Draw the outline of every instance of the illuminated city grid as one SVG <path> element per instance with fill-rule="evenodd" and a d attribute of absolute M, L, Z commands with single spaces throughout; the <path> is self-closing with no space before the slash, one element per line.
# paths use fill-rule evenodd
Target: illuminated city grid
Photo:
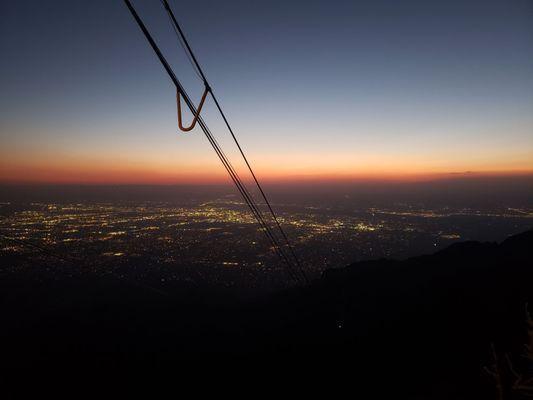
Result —
<path fill-rule="evenodd" d="M 119 203 L 79 203 L 75 204 L 41 203 L 18 204 L 2 203 L 2 209 L 10 209 L 0 220 L 0 231 L 2 235 L 0 259 L 4 272 L 31 264 L 48 269 L 59 268 L 84 273 L 112 273 L 118 276 L 130 275 L 140 279 L 156 276 L 161 280 L 180 280 L 227 285 L 281 285 L 289 283 L 285 267 L 276 256 L 252 216 L 241 203 L 224 199 L 188 206 L 180 206 L 157 202 L 137 204 Z M 278 204 L 279 220 L 286 230 L 307 273 L 315 278 L 328 268 L 341 267 L 359 260 L 387 257 L 401 258 L 432 252 L 459 240 L 501 240 L 509 235 L 531 228 L 533 224 L 533 210 L 513 208 L 486 211 L 447 208 L 431 209 L 400 205 L 394 208 L 370 208 L 347 211 L 318 206 L 298 207 Z M 8 239 L 14 239 L 50 250 L 51 255 Z"/>

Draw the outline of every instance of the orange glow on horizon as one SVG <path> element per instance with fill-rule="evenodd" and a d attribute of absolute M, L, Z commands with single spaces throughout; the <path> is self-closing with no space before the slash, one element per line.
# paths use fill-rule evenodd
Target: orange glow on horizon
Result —
<path fill-rule="evenodd" d="M 66 168 L 58 166 L 12 166 L 0 165 L 0 183 L 47 184 L 159 184 L 163 185 L 182 184 L 227 184 L 232 182 L 223 167 L 217 168 L 197 168 L 183 167 L 176 172 L 138 166 L 130 168 L 106 165 L 92 166 L 70 166 Z M 261 181 L 268 183 L 313 182 L 326 182 L 375 181 L 416 182 L 447 179 L 513 176 L 533 176 L 533 169 L 485 170 L 478 170 L 459 172 L 451 172 L 439 171 L 427 172 L 411 170 L 397 171 L 358 171 L 353 173 L 327 172 L 322 173 L 315 171 L 308 173 L 293 174 L 282 171 L 270 171 L 270 175 L 260 170 L 256 169 L 256 174 Z M 246 182 L 252 181 L 247 174 L 239 170 L 240 178 Z"/>
<path fill-rule="evenodd" d="M 514 157 L 495 156 L 478 159 L 454 158 L 446 154 L 437 156 L 365 153 L 354 155 L 348 153 L 330 154 L 259 154 L 250 157 L 256 174 L 261 181 L 270 183 L 309 182 L 387 181 L 410 182 L 456 178 L 491 176 L 533 176 L 533 164 L 527 151 Z M 105 184 L 226 184 L 232 182 L 216 156 L 193 157 L 150 154 L 138 154 L 119 157 L 113 154 L 101 154 L 97 157 L 84 154 L 47 153 L 34 150 L 29 152 L 16 152 L 0 154 L 0 183 Z M 235 158 L 235 167 L 242 180 L 246 182 L 252 179 L 241 159 Z"/>

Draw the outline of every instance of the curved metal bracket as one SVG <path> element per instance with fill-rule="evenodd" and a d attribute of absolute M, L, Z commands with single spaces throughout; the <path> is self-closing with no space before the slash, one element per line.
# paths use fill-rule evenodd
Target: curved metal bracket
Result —
<path fill-rule="evenodd" d="M 191 131 L 195 126 L 198 120 L 199 116 L 207 95 L 210 89 L 206 86 L 200 102 L 197 109 L 195 114 L 193 114 L 193 119 L 189 127 L 184 127 L 182 124 L 182 120 L 181 103 L 180 99 L 181 95 L 178 89 L 176 94 L 177 102 L 178 125 L 180 129 L 185 132 Z"/>

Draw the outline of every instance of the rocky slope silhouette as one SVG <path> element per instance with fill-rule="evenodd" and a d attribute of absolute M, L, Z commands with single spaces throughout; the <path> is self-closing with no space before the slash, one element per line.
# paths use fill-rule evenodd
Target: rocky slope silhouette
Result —
<path fill-rule="evenodd" d="M 0 334 L 0 358 L 3 371 L 17 372 L 23 375 L 58 368 L 72 371 L 112 369 L 117 372 L 133 368 L 195 371 L 203 377 L 233 372 L 241 374 L 267 370 L 286 377 L 296 374 L 306 377 L 306 382 L 334 382 L 335 387 L 349 386 L 353 393 L 367 393 L 364 398 L 497 399 L 492 379 L 483 368 L 491 363 L 491 343 L 502 353 L 519 354 L 526 334 L 524 307 L 528 302 L 533 306 L 533 230 L 497 243 L 462 242 L 435 253 L 401 261 L 381 260 L 359 262 L 344 268 L 326 271 L 322 278 L 303 288 L 295 288 L 253 299 L 243 299 L 225 292 L 177 287 L 168 296 L 109 280 L 82 278 L 47 279 L 42 276 L 38 280 L 4 275 L 0 283 L 2 322 Z M 187 380 L 181 373 L 175 379 Z"/>

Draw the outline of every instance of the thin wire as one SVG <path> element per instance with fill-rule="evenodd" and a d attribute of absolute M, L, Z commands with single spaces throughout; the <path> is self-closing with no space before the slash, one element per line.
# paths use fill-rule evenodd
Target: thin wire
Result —
<path fill-rule="evenodd" d="M 280 246 L 268 225 L 264 220 L 257 206 L 244 185 L 241 182 L 239 177 L 229 161 L 210 132 L 207 126 L 201 120 L 199 123 L 212 146 L 222 162 L 228 173 L 237 187 L 254 216 L 260 225 L 260 226 L 271 242 L 276 253 L 288 266 L 288 272 L 292 279 L 298 281 L 297 277 L 292 270 L 292 264 L 287 257 Z"/>
<path fill-rule="evenodd" d="M 231 165 L 231 164 L 212 135 L 207 126 L 200 116 L 198 122 L 231 178 L 241 194 L 265 233 L 273 245 L 276 252 L 287 264 L 289 270 L 292 270 L 292 265 L 277 242 L 269 227 L 265 222 L 255 203 Z M 179 92 L 181 93 L 187 105 L 192 113 L 196 115 L 196 109 L 189 97 L 155 42 L 142 21 L 131 4 L 130 0 L 124 0 L 127 6 L 165 69 Z M 291 277 L 294 275 L 290 272 Z"/>
<path fill-rule="evenodd" d="M 198 68 L 194 62 L 186 48 L 185 44 L 182 39 L 174 24 L 171 24 L 172 27 L 175 33 L 179 40 L 178 40 L 185 54 L 195 73 L 201 81 L 205 80 L 202 77 L 201 71 L 198 70 Z M 165 6 L 163 0 L 160 0 L 163 6 Z M 168 9 L 167 12 L 168 14 Z"/>
<path fill-rule="evenodd" d="M 193 52 L 180 26 L 175 17 L 167 0 L 161 0 L 161 2 L 165 8 L 170 19 L 172 25 L 181 45 L 185 45 L 184 51 L 185 51 L 189 60 L 194 62 L 195 67 L 194 69 L 197 74 L 199 72 L 201 76 L 199 76 L 209 90 L 217 108 L 223 119 L 227 127 L 257 186 L 264 200 L 277 227 L 284 239 L 305 281 L 309 282 L 304 269 L 295 253 L 294 249 L 290 242 L 277 217 L 275 212 L 251 166 L 226 117 L 211 87 L 208 82 L 206 77 Z"/>
<path fill-rule="evenodd" d="M 227 157 L 203 120 L 199 117 L 199 123 L 212 146 L 222 162 L 228 173 L 239 190 L 256 219 L 271 242 L 275 251 L 288 266 L 289 275 L 296 281 L 298 281 L 298 279 L 292 270 L 292 264 L 286 256 L 269 226 L 265 221 L 258 207 L 250 194 L 231 164 Z M 192 109 L 194 110 L 194 106 L 191 102 Z M 194 113 L 197 111 L 191 111 Z"/>
<path fill-rule="evenodd" d="M 287 264 L 289 274 L 297 283 L 298 279 L 292 270 L 292 264 L 286 256 L 269 227 L 265 222 L 254 201 L 243 184 L 225 155 L 211 133 L 209 129 L 201 117 L 198 117 L 198 123 L 236 186 L 250 209 L 271 242 L 278 256 Z M 155 42 L 129 0 L 124 0 L 128 8 L 154 51 L 174 84 L 183 97 L 192 114 L 196 114 L 196 108 L 189 97 Z"/>

